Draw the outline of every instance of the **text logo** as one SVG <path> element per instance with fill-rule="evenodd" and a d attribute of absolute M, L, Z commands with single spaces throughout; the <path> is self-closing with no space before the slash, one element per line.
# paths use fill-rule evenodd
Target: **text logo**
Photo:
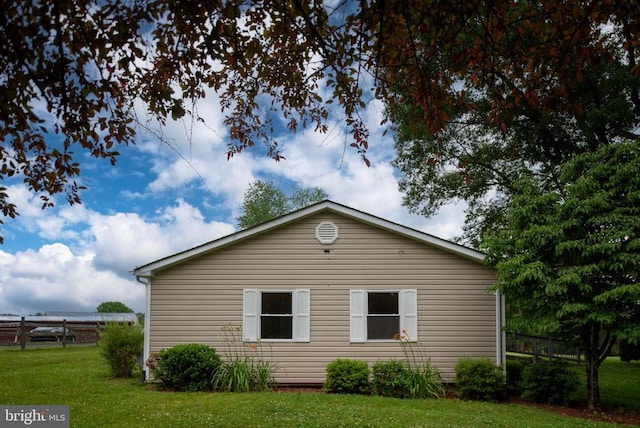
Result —
<path fill-rule="evenodd" d="M 59 428 L 69 428 L 69 406 L 14 405 L 10 406 L 0 406 L 0 426 L 5 427 L 26 427 Z"/>

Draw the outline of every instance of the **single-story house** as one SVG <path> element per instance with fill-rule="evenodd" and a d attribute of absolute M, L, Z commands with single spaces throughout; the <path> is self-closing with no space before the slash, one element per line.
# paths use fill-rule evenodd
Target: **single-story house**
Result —
<path fill-rule="evenodd" d="M 502 329 L 504 314 L 502 296 L 489 290 L 496 280 L 495 271 L 483 265 L 484 254 L 474 250 L 327 200 L 259 225 L 135 268 L 134 276 L 146 286 L 145 362 L 151 354 L 180 343 L 202 343 L 212 346 L 224 357 L 225 346 L 223 330 L 233 326 L 241 331 L 242 346 L 269 345 L 265 354 L 280 369 L 275 373 L 277 383 L 303 385 L 322 384 L 327 364 L 338 358 L 353 358 L 375 363 L 378 359 L 403 358 L 401 346 L 393 336 L 401 333 L 424 346 L 432 364 L 440 370 L 446 382 L 452 382 L 456 361 L 462 357 L 487 357 L 499 365 L 504 364 L 505 353 Z"/>

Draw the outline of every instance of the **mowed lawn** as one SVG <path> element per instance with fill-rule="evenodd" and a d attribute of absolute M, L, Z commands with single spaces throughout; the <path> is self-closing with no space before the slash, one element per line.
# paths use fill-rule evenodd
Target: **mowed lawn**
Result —
<path fill-rule="evenodd" d="M 95 346 L 78 346 L 66 348 L 32 348 L 23 352 L 16 349 L 0 349 L 0 404 L 39 405 L 70 405 L 70 427 L 269 427 L 548 427 L 604 427 L 613 425 L 566 417 L 527 406 L 512 404 L 494 404 L 447 399 L 403 400 L 370 396 L 350 396 L 303 392 L 235 393 L 183 393 L 155 391 L 136 379 L 112 379 Z M 640 408 L 640 364 L 627 365 L 612 362 L 603 371 L 602 392 L 604 401 L 608 403 L 609 398 L 620 399 L 622 407 Z M 607 372 L 615 373 L 612 381 L 607 380 Z"/>

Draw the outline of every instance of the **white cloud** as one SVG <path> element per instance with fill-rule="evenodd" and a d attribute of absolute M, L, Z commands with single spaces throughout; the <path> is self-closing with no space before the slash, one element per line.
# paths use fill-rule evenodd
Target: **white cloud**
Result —
<path fill-rule="evenodd" d="M 142 285 L 136 282 L 129 272 L 134 267 L 234 232 L 232 224 L 215 221 L 206 222 L 200 210 L 179 199 L 175 205 L 168 206 L 152 220 L 146 220 L 136 213 L 118 213 L 107 215 L 80 210 L 87 215 L 78 217 L 76 225 L 82 220 L 88 222 L 87 230 L 75 236 L 89 236 L 89 240 L 78 242 L 76 251 L 61 242 L 44 245 L 37 250 L 30 249 L 11 254 L 0 250 L 0 313 L 10 313 L 25 314 L 48 311 L 94 311 L 99 303 L 111 300 L 120 301 L 138 311 L 144 310 L 144 291 Z M 49 217 L 49 223 L 68 224 L 66 210 L 61 210 L 62 215 Z"/>
<path fill-rule="evenodd" d="M 233 225 L 217 221 L 207 222 L 198 209 L 179 199 L 177 205 L 165 207 L 154 219 L 147 220 L 135 213 L 117 213 L 113 215 L 103 215 L 95 213 L 89 220 L 92 240 L 85 244 L 95 253 L 94 266 L 99 269 L 110 270 L 123 277 L 128 276 L 131 269 L 135 267 L 192 247 L 202 243 L 234 232 Z"/>
<path fill-rule="evenodd" d="M 110 300 L 121 301 L 137 311 L 144 310 L 144 289 L 129 273 L 133 268 L 234 232 L 233 221 L 238 216 L 244 193 L 250 183 L 257 178 L 294 181 L 304 186 L 317 186 L 325 190 L 334 201 L 446 239 L 460 235 L 464 218 L 463 205 L 445 206 L 438 215 L 430 219 L 409 213 L 402 205 L 402 196 L 397 185 L 397 171 L 390 165 L 394 154 L 391 136 L 384 136 L 380 125 L 383 109 L 379 102 L 373 100 L 362 113 L 370 129 L 369 168 L 350 144 L 351 140 L 343 123 L 338 121 L 329 124 L 328 135 L 304 129 L 294 134 L 283 133 L 277 137 L 286 160 L 278 163 L 265 156 L 263 147 L 251 148 L 228 161 L 226 155 L 227 135 L 215 96 L 209 96 L 197 111 L 206 122 L 170 122 L 161 130 L 163 142 L 151 134 L 143 135 L 135 146 L 123 149 L 118 171 L 92 170 L 92 189 L 100 188 L 101 183 L 125 183 L 114 192 L 105 191 L 102 201 L 96 200 L 93 205 L 59 205 L 53 209 L 41 210 L 41 201 L 22 184 L 7 186 L 13 202 L 18 204 L 21 215 L 0 231 L 16 239 L 35 236 L 39 238 L 31 249 L 0 253 L 0 311 L 25 314 L 51 310 L 94 310 L 100 302 Z"/>
<path fill-rule="evenodd" d="M 144 311 L 144 287 L 135 281 L 122 278 L 113 272 L 96 270 L 92 265 L 92 254 L 74 254 L 71 249 L 63 244 L 43 245 L 38 251 L 28 250 L 13 255 L 0 251 L 0 313 L 29 314 L 50 311 L 95 311 L 97 305 L 104 301 L 121 301 L 136 311 Z"/>

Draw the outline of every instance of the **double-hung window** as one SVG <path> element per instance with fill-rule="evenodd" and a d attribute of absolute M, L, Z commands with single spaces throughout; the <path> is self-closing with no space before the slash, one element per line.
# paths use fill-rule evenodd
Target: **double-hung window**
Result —
<path fill-rule="evenodd" d="M 417 341 L 417 290 L 412 289 L 386 291 L 380 290 L 351 290 L 350 303 L 350 330 L 351 342 L 382 341 L 395 339 L 402 335 L 408 340 Z"/>
<path fill-rule="evenodd" d="M 309 342 L 310 319 L 309 290 L 299 289 L 287 291 L 273 290 L 244 289 L 243 294 L 243 337 L 245 341 L 266 340 L 279 340 L 299 342 Z"/>
<path fill-rule="evenodd" d="M 261 292 L 260 330 L 260 335 L 261 339 L 293 339 L 293 325 L 292 292 Z"/>
<path fill-rule="evenodd" d="M 382 340 L 392 338 L 400 332 L 399 292 L 375 292 L 371 291 L 367 293 L 367 340 Z"/>

